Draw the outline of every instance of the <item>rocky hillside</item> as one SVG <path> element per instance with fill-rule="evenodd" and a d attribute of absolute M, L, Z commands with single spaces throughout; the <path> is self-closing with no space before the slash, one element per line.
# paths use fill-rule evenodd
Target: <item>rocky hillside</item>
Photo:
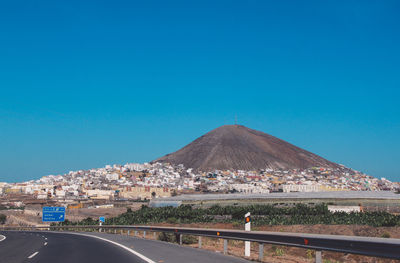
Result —
<path fill-rule="evenodd" d="M 224 170 L 230 169 L 239 170 L 250 170 L 270 168 L 273 169 L 289 169 L 298 168 L 302 169 L 316 166 L 319 167 L 338 167 L 338 164 L 329 161 L 321 157 L 268 134 L 239 125 L 225 125 L 211 131 L 179 150 L 153 161 L 156 162 L 168 162 L 174 164 L 182 164 L 189 168 L 193 168 L 197 170 L 206 171 L 215 169 Z"/>

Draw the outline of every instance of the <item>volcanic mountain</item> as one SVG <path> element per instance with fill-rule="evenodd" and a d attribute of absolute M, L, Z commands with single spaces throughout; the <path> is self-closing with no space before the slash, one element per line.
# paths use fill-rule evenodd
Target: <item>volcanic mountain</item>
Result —
<path fill-rule="evenodd" d="M 332 168 L 339 167 L 339 165 L 268 134 L 239 125 L 226 125 L 215 129 L 200 137 L 186 146 L 175 152 L 164 156 L 152 162 L 165 162 L 173 164 L 182 164 L 187 168 L 194 168 L 195 170 L 208 171 L 216 169 L 221 170 L 251 170 L 271 168 L 272 169 L 303 169 L 313 167 L 328 167 Z"/>

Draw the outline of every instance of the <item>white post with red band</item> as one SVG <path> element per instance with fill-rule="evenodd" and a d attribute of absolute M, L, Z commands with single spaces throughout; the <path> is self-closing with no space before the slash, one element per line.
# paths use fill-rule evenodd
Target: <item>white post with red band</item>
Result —
<path fill-rule="evenodd" d="M 251 227 L 250 212 L 249 212 L 245 214 L 245 231 L 251 231 Z M 250 241 L 245 241 L 245 257 L 250 257 Z"/>

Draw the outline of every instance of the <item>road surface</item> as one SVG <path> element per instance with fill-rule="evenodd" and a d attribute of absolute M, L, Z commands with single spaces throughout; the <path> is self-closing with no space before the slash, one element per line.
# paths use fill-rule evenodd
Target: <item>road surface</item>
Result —
<path fill-rule="evenodd" d="M 118 235 L 99 233 L 77 233 L 55 232 L 36 231 L 30 232 L 24 231 L 0 231 L 0 263 L 38 262 L 43 263 L 92 262 L 97 263 L 114 262 L 123 263 L 127 262 L 136 263 L 170 263 L 191 262 L 198 263 L 202 262 L 235 263 L 244 263 L 248 261 L 204 250 L 176 245 L 164 242 L 148 240 L 132 237 Z"/>
<path fill-rule="evenodd" d="M 0 263 L 7 263 L 32 262 L 54 263 L 81 262 L 92 262 L 101 263 L 112 262 L 114 258 L 119 260 L 116 262 L 136 262 L 141 263 L 146 261 L 142 260 L 135 255 L 124 249 L 104 241 L 90 237 L 77 235 L 37 232 L 8 232 L 1 232 L 0 234 L 7 238 L 0 242 Z"/>

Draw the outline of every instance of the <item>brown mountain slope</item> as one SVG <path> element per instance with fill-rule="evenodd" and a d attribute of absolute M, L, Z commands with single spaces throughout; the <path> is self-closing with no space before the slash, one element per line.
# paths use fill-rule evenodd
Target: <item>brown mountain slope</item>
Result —
<path fill-rule="evenodd" d="M 299 168 L 303 169 L 315 166 L 320 167 L 338 167 L 338 165 L 323 158 L 270 135 L 239 125 L 226 125 L 213 130 L 202 136 L 178 151 L 171 153 L 152 162 L 166 162 L 174 164 L 183 164 L 185 167 L 203 171 L 207 171 L 215 169 L 224 170 L 230 169 L 239 170 L 250 170 L 270 168 L 275 169 L 288 169 Z"/>

